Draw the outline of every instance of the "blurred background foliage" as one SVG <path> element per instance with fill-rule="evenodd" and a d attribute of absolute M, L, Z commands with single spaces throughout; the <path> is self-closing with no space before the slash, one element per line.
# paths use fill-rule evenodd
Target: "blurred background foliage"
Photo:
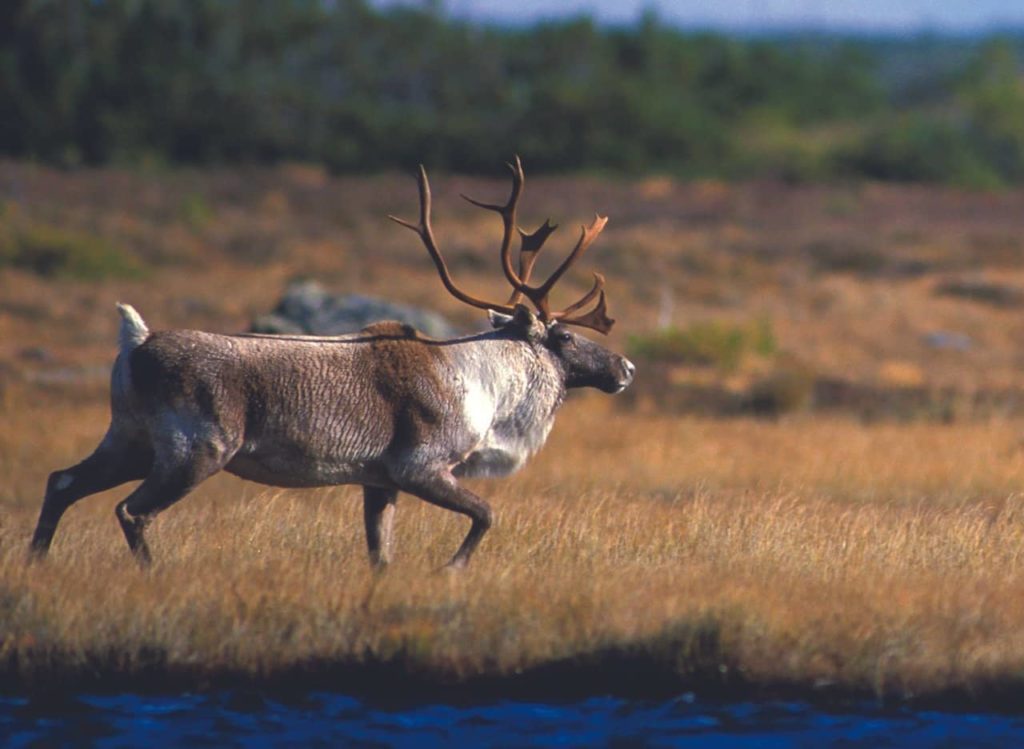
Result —
<path fill-rule="evenodd" d="M 8 157 L 65 165 L 270 163 L 283 160 L 318 162 L 345 173 L 408 167 L 416 162 L 465 174 L 492 170 L 495 154 L 522 153 L 537 171 L 659 172 L 681 176 L 772 177 L 795 180 L 851 178 L 937 182 L 989 187 L 1024 181 L 1024 89 L 1019 64 L 1024 38 L 896 37 L 841 37 L 816 34 L 728 36 L 679 30 L 649 12 L 631 26 L 603 27 L 583 17 L 519 27 L 484 26 L 450 18 L 440 2 L 381 9 L 364 0 L 245 2 L 238 0 L 95 0 L 91 2 L 8 0 L 0 5 L 0 150 Z"/>

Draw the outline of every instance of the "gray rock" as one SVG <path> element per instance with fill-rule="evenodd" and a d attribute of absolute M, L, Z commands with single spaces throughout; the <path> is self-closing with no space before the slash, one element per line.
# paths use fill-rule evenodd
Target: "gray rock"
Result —
<path fill-rule="evenodd" d="M 315 281 L 303 281 L 291 284 L 273 312 L 261 316 L 254 320 L 250 328 L 252 332 L 283 334 L 339 335 L 358 331 L 371 323 L 383 320 L 396 320 L 410 325 L 430 337 L 439 339 L 450 338 L 460 333 L 445 318 L 431 311 L 378 298 L 354 294 L 331 294 Z"/>
<path fill-rule="evenodd" d="M 959 351 L 967 351 L 971 349 L 973 345 L 972 339 L 967 335 L 962 333 L 943 331 L 934 331 L 924 335 L 924 340 L 927 345 L 932 348 Z"/>

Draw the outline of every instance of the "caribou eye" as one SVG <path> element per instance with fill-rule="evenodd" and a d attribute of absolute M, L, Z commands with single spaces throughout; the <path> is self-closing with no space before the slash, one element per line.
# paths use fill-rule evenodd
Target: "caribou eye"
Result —
<path fill-rule="evenodd" d="M 567 343 L 572 339 L 572 335 L 567 331 L 560 331 L 556 336 L 557 340 L 562 343 Z"/>

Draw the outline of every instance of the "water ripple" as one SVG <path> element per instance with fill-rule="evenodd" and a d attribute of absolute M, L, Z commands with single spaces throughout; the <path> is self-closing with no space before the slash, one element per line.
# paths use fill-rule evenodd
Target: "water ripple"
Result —
<path fill-rule="evenodd" d="M 223 747 L 327 746 L 440 748 L 453 746 L 522 747 L 628 746 L 633 747 L 782 747 L 1001 747 L 1024 744 L 1024 719 L 1016 716 L 865 708 L 861 710 L 827 711 L 805 703 L 784 701 L 721 703 L 703 701 L 689 694 L 661 703 L 602 697 L 562 704 L 506 701 L 466 706 L 431 704 L 389 709 L 340 694 L 316 692 L 269 696 L 247 690 L 227 690 L 213 693 L 152 696 L 135 694 L 61 696 L 53 698 L 0 697 L 0 744 L 8 748 L 90 746 L 106 749 L 141 746 L 180 747 L 210 746 Z"/>

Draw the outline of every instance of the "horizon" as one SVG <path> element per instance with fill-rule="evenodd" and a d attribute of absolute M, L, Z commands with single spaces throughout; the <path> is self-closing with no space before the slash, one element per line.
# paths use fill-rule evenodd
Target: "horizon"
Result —
<path fill-rule="evenodd" d="M 503 0 L 446 0 L 437 4 L 452 17 L 475 23 L 513 27 L 583 17 L 603 26 L 635 25 L 648 13 L 653 13 L 661 23 L 688 31 L 707 31 L 748 35 L 783 33 L 898 36 L 977 36 L 1024 33 L 1024 4 L 1005 0 L 951 0 L 941 3 L 930 0 L 909 0 L 897 5 L 881 0 L 819 4 L 810 0 L 732 0 L 709 6 L 686 0 L 564 0 L 554 12 L 548 0 L 519 0 L 513 7 Z M 373 0 L 378 7 L 431 5 L 431 0 Z"/>

